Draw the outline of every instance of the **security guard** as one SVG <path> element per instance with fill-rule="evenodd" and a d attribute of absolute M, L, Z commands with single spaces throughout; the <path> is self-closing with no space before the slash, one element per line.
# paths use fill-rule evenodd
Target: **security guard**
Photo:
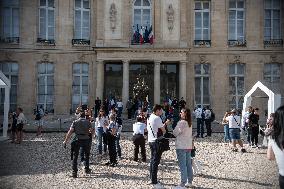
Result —
<path fill-rule="evenodd" d="M 86 115 L 84 110 L 83 109 L 80 113 L 80 118 L 74 121 L 71 126 L 67 134 L 63 143 L 65 147 L 73 132 L 75 133 L 75 135 L 72 140 L 71 145 L 71 159 L 73 159 L 72 169 L 73 169 L 72 177 L 77 179 L 77 171 L 78 173 L 77 165 L 77 161 L 80 147 L 82 147 L 84 152 L 85 152 L 85 171 L 86 175 L 91 173 L 91 169 L 89 167 L 90 146 L 91 144 L 89 138 L 90 140 L 90 138 L 89 134 L 94 132 L 93 131 L 91 125 L 91 123 L 86 119 Z M 72 158 L 73 154 L 75 156 Z"/>

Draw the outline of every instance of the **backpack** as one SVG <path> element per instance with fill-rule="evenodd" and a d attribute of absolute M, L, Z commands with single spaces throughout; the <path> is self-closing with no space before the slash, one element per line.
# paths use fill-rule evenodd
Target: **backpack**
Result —
<path fill-rule="evenodd" d="M 40 120 L 41 119 L 41 115 L 40 114 L 38 110 L 35 116 L 35 120 Z"/>

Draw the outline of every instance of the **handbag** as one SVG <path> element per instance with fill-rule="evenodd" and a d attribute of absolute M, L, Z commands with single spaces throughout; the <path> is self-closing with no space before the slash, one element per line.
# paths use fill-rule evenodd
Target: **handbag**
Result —
<path fill-rule="evenodd" d="M 158 147 L 158 151 L 162 153 L 162 152 L 170 150 L 169 143 L 169 139 L 168 139 L 163 136 L 159 136 L 161 137 L 158 137 L 155 141 Z M 151 129 L 153 136 L 155 137 L 154 133 L 152 129 L 151 125 L 149 125 Z"/>

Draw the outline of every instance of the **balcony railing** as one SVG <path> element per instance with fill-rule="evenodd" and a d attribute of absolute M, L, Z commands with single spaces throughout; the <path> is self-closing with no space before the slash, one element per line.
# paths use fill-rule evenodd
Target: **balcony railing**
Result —
<path fill-rule="evenodd" d="M 4 43 L 17 44 L 19 43 L 19 37 L 0 37 L 0 42 Z"/>
<path fill-rule="evenodd" d="M 151 28 L 147 28 L 147 26 L 141 26 L 140 30 L 137 24 L 135 31 L 134 28 L 135 28 L 133 25 L 133 31 L 131 35 L 131 45 L 146 44 L 153 44 L 154 37 L 153 35 L 152 26 L 149 27 Z"/>
<path fill-rule="evenodd" d="M 89 46 L 90 44 L 90 40 L 84 39 L 72 39 L 72 45 L 75 46 Z"/>
<path fill-rule="evenodd" d="M 51 39 L 47 39 L 37 38 L 37 43 L 45 45 L 53 45 L 54 47 L 55 43 L 55 40 Z"/>
<path fill-rule="evenodd" d="M 197 47 L 211 47 L 211 40 L 194 40 L 194 46 Z"/>
<path fill-rule="evenodd" d="M 228 46 L 231 47 L 246 47 L 246 40 L 228 40 Z"/>
<path fill-rule="evenodd" d="M 264 47 L 283 47 L 283 39 L 273 39 L 269 40 L 265 40 L 264 43 Z"/>

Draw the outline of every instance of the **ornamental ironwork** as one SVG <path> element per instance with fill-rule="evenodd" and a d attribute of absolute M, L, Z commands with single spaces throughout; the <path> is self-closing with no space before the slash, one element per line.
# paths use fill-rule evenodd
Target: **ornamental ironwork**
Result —
<path fill-rule="evenodd" d="M 82 46 L 86 45 L 86 46 L 90 45 L 90 40 L 84 39 L 72 39 L 72 45 L 77 46 Z"/>
<path fill-rule="evenodd" d="M 211 47 L 211 40 L 194 40 L 194 46 L 197 47 Z"/>
<path fill-rule="evenodd" d="M 228 40 L 228 46 L 231 47 L 246 47 L 247 42 L 245 41 L 247 40 Z"/>
<path fill-rule="evenodd" d="M 264 43 L 264 47 L 283 47 L 283 40 L 281 39 L 272 39 L 270 40 L 265 40 Z"/>
<path fill-rule="evenodd" d="M 45 45 L 55 45 L 55 40 L 51 39 L 47 39 L 37 38 L 37 43 Z"/>

